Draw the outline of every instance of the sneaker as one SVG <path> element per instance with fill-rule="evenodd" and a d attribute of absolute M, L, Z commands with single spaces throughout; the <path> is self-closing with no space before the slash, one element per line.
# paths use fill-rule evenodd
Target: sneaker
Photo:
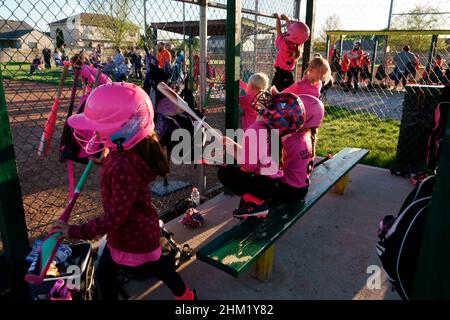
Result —
<path fill-rule="evenodd" d="M 249 202 L 248 202 L 242 207 L 237 209 L 233 211 L 233 216 L 237 218 L 244 219 L 251 217 L 253 217 L 262 218 L 260 217 L 266 218 L 269 212 L 269 209 L 267 204 L 265 201 L 263 204 L 259 205 Z"/>

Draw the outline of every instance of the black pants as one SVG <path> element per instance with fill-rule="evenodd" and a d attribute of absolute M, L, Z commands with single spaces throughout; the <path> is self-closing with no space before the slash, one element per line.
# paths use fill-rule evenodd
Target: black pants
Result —
<path fill-rule="evenodd" d="M 186 292 L 186 285 L 176 271 L 162 259 L 154 262 L 149 262 L 137 267 L 130 267 L 119 265 L 113 261 L 109 248 L 105 247 L 96 272 L 96 278 L 97 288 L 100 294 L 102 300 L 118 300 L 119 292 L 118 284 L 117 280 L 119 268 L 123 268 L 126 272 L 140 277 L 140 278 L 153 276 L 164 282 L 164 283 L 172 292 L 175 296 L 180 297 Z"/>
<path fill-rule="evenodd" d="M 284 70 L 276 67 L 276 71 L 273 78 L 272 85 L 276 87 L 279 92 L 280 92 L 292 85 L 294 82 L 294 73 L 291 71 Z"/>
<path fill-rule="evenodd" d="M 142 67 L 140 66 L 136 66 L 135 64 L 134 68 L 135 74 L 137 79 L 142 79 L 143 77 L 142 71 Z"/>
<path fill-rule="evenodd" d="M 353 78 L 354 88 L 356 91 L 358 88 L 358 80 L 360 69 L 361 68 L 351 67 L 350 67 L 347 74 L 348 79 L 347 86 L 349 88 L 351 88 L 351 83 Z"/>
<path fill-rule="evenodd" d="M 396 76 L 395 83 L 396 88 L 399 84 L 401 80 L 403 87 L 405 87 L 407 83 L 407 79 L 409 75 L 408 71 L 400 72 L 399 70 L 399 74 L 397 78 Z"/>
<path fill-rule="evenodd" d="M 219 179 L 224 186 L 238 196 L 242 196 L 248 193 L 262 200 L 268 201 L 271 206 L 281 203 L 297 201 L 302 200 L 306 195 L 309 187 L 300 188 L 296 188 L 282 182 L 278 179 L 275 179 L 265 176 L 242 171 L 236 167 L 221 167 L 218 171 L 218 175 Z"/>

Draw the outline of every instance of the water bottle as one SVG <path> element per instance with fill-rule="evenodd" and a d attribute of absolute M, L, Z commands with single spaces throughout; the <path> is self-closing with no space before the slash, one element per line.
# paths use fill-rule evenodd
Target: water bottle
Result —
<path fill-rule="evenodd" d="M 201 205 L 200 204 L 200 194 L 197 188 L 194 187 L 191 194 L 191 199 L 196 205 L 197 206 Z"/>
<path fill-rule="evenodd" d="M 71 292 L 70 292 L 63 279 L 58 279 L 55 283 L 50 292 L 50 300 L 72 300 Z"/>

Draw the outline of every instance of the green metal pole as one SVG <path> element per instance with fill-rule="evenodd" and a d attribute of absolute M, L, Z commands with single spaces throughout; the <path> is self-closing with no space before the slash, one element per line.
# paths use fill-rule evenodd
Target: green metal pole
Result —
<path fill-rule="evenodd" d="M 433 64 L 433 60 L 434 58 L 437 45 L 438 35 L 434 35 L 433 34 L 432 39 L 429 52 L 428 63 L 426 68 L 427 72 L 432 68 Z"/>
<path fill-rule="evenodd" d="M 189 67 L 190 75 L 189 80 L 190 84 L 190 88 L 193 92 L 194 76 L 194 68 L 193 49 L 193 40 L 194 40 L 193 36 L 192 29 L 190 29 L 189 34 Z"/>
<path fill-rule="evenodd" d="M 417 268 L 413 290 L 413 298 L 421 300 L 450 300 L 450 294 L 450 204 L 450 117 L 448 117 L 446 130 L 440 146 L 441 151 L 435 184 L 430 207 L 427 217 Z"/>
<path fill-rule="evenodd" d="M 313 0 L 307 0 L 306 9 L 306 21 L 305 21 L 309 28 L 310 28 L 311 36 L 308 40 L 304 45 L 303 59 L 302 68 L 302 77 L 309 63 L 311 57 L 312 49 L 312 38 L 314 33 L 315 11 L 315 1 Z"/>
<path fill-rule="evenodd" d="M 24 280 L 24 276 L 27 269 L 27 265 L 25 259 L 29 251 L 29 245 L 24 211 L 23 206 L 21 188 L 16 165 L 16 161 L 12 137 L 8 116 L 2 74 L 0 68 L 0 232 L 4 251 L 2 256 L 0 256 L 0 283 L 5 284 L 10 286 L 11 299 L 29 299 L 29 292 Z M 4 290 L 7 288 L 0 288 Z"/>
<path fill-rule="evenodd" d="M 378 47 L 379 43 L 378 38 L 376 38 L 373 50 L 372 61 L 371 69 L 370 73 L 371 73 L 370 83 L 372 83 L 374 78 L 374 73 L 376 60 L 378 53 Z"/>
<path fill-rule="evenodd" d="M 340 61 L 343 56 L 343 37 L 344 36 L 340 35 L 339 44 L 339 59 Z"/>
<path fill-rule="evenodd" d="M 326 42 L 325 54 L 325 58 L 330 64 L 331 62 L 331 56 L 330 58 L 329 53 L 331 45 L 331 40 L 329 35 L 327 35 Z"/>
<path fill-rule="evenodd" d="M 240 57 L 241 33 L 241 1 L 239 0 L 227 2 L 227 21 L 226 44 L 226 125 L 226 129 L 237 129 L 239 120 L 239 87 L 240 65 L 241 60 Z"/>
<path fill-rule="evenodd" d="M 299 21 L 300 19 L 300 14 L 301 0 L 295 0 L 294 7 L 294 18 Z M 294 80 L 297 82 L 299 80 L 297 74 L 298 76 L 298 64 L 296 64 L 294 70 Z"/>

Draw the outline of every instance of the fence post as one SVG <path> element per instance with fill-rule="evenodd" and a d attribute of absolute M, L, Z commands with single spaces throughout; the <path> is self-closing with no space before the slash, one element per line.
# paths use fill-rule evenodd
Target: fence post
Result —
<path fill-rule="evenodd" d="M 449 251 L 450 241 L 450 200 L 449 196 L 450 190 L 450 115 L 447 119 L 447 126 L 440 147 L 441 152 L 433 194 L 427 217 L 417 268 L 413 290 L 413 298 L 422 300 L 429 299 L 438 300 L 450 299 L 450 255 Z"/>
<path fill-rule="evenodd" d="M 429 53 L 428 59 L 428 63 L 426 69 L 427 73 L 433 66 L 433 60 L 436 52 L 438 37 L 438 35 L 433 35 L 432 38 Z"/>
<path fill-rule="evenodd" d="M 299 21 L 300 19 L 300 14 L 301 0 L 295 0 L 294 7 L 294 18 Z M 294 70 L 294 79 L 296 83 L 298 80 L 298 64 L 296 64 Z"/>
<path fill-rule="evenodd" d="M 143 0 L 144 19 L 144 36 L 145 46 L 148 46 L 148 40 L 147 35 L 148 31 L 147 16 L 147 8 L 146 6 L 147 0 Z"/>
<path fill-rule="evenodd" d="M 312 47 L 312 38 L 314 33 L 315 13 L 315 1 L 313 0 L 307 0 L 306 9 L 306 23 L 310 29 L 311 35 L 307 42 L 304 45 L 303 59 L 302 68 L 302 77 L 309 63 L 311 55 Z"/>
<path fill-rule="evenodd" d="M 257 71 L 257 66 L 258 46 L 258 40 L 257 42 L 258 36 L 258 15 L 255 15 L 254 20 L 254 44 L 253 63 L 253 73 L 256 73 Z M 259 0 L 255 0 L 255 11 L 257 12 L 259 9 Z"/>
<path fill-rule="evenodd" d="M 239 87 L 240 65 L 241 26 L 241 0 L 237 0 L 235 1 L 227 1 L 227 21 L 226 44 L 226 125 L 226 129 L 237 129 L 239 116 Z"/>
<path fill-rule="evenodd" d="M 11 289 L 10 294 L 13 299 L 26 299 L 30 297 L 24 278 L 27 268 L 25 259 L 29 250 L 29 245 L 24 211 L 23 206 L 21 189 L 16 166 L 15 155 L 11 131 L 8 117 L 2 73 L 0 68 L 0 231 L 4 252 L 0 259 L 0 282 L 7 285 Z M 0 288 L 3 290 L 7 288 Z"/>
<path fill-rule="evenodd" d="M 200 23 L 199 27 L 200 43 L 200 82 L 199 87 L 200 91 L 199 98 L 199 103 L 200 111 L 204 113 L 205 101 L 206 97 L 207 77 L 207 17 L 207 10 L 208 0 L 203 0 L 199 2 L 200 6 Z M 206 177 L 204 173 L 204 166 L 199 166 L 199 190 L 202 195 L 206 188 Z M 203 128 L 201 132 L 204 132 Z"/>
<path fill-rule="evenodd" d="M 327 35 L 326 40 L 325 57 L 326 60 L 330 63 L 331 63 L 331 56 L 329 56 L 329 54 L 331 47 L 331 39 L 329 35 Z"/>

